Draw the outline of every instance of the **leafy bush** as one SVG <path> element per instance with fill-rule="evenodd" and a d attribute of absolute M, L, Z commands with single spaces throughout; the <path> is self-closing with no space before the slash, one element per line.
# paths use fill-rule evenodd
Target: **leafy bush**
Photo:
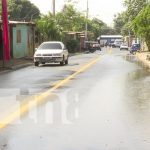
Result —
<path fill-rule="evenodd" d="M 70 53 L 74 53 L 78 51 L 79 43 L 79 41 L 77 40 L 70 40 L 66 42 L 66 46 L 67 48 Z"/>

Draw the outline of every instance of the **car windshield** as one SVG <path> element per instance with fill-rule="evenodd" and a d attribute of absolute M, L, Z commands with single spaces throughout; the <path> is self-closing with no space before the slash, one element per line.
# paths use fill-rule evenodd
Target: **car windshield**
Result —
<path fill-rule="evenodd" d="M 134 44 L 131 46 L 136 47 L 140 47 L 140 45 L 138 44 Z"/>
<path fill-rule="evenodd" d="M 62 49 L 62 47 L 60 43 L 44 43 L 38 48 L 39 50 L 46 49 L 53 49 L 51 50 L 56 49 Z"/>

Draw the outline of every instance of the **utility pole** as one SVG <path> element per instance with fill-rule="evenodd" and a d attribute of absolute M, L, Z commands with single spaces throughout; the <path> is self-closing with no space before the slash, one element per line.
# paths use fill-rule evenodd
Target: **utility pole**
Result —
<path fill-rule="evenodd" d="M 4 62 L 7 61 L 11 60 L 10 59 L 10 44 L 9 31 L 9 27 L 8 23 L 9 25 L 8 19 L 8 15 L 7 4 L 7 0 L 2 0 L 2 20 L 3 34 L 3 52 L 4 56 L 3 59 L 4 57 Z"/>
<path fill-rule="evenodd" d="M 131 31 L 129 27 L 128 31 L 129 41 L 129 45 L 128 45 L 130 49 L 131 45 Z M 130 24 L 131 20 L 131 17 L 129 15 L 129 19 L 128 21 Z"/>
<path fill-rule="evenodd" d="M 55 0 L 52 0 L 53 13 L 54 17 L 55 15 Z"/>
<path fill-rule="evenodd" d="M 87 0 L 87 4 L 86 15 L 86 19 L 85 32 L 85 40 L 88 40 L 87 32 L 88 30 L 88 15 L 89 11 L 88 4 L 88 0 Z"/>

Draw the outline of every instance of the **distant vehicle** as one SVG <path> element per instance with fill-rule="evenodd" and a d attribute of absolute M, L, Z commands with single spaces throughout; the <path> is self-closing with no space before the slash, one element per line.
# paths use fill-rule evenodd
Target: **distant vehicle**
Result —
<path fill-rule="evenodd" d="M 120 50 L 128 50 L 129 48 L 127 43 L 122 43 L 120 46 Z"/>
<path fill-rule="evenodd" d="M 138 51 L 140 51 L 140 44 L 135 43 L 134 45 L 133 43 L 130 49 L 130 53 L 133 54 L 137 52 Z"/>
<path fill-rule="evenodd" d="M 69 57 L 68 51 L 63 43 L 59 41 L 51 41 L 47 42 L 43 42 L 36 50 L 34 56 L 34 62 L 35 66 L 38 66 L 40 63 L 43 64 L 52 62 L 57 63 L 57 62 L 61 64 L 60 65 L 68 64 L 68 55 Z"/>
<path fill-rule="evenodd" d="M 96 51 L 97 50 L 101 50 L 101 48 L 100 44 L 96 41 L 86 41 L 85 44 L 86 44 L 86 48 L 88 51 L 92 53 Z"/>
<path fill-rule="evenodd" d="M 110 41 L 112 43 L 114 43 L 115 40 L 120 40 L 118 39 L 122 40 L 123 38 L 123 36 L 121 35 L 100 35 L 97 39 L 99 42 L 102 48 L 104 46 L 109 46 Z M 111 46 L 112 46 L 112 45 L 111 44 Z"/>
<path fill-rule="evenodd" d="M 120 47 L 123 42 L 123 40 L 121 39 L 116 39 L 113 44 L 112 47 Z"/>
<path fill-rule="evenodd" d="M 109 47 L 110 45 L 110 47 L 114 45 L 114 41 L 110 41 L 108 45 Z"/>
<path fill-rule="evenodd" d="M 100 44 L 98 43 L 94 44 L 93 43 L 93 48 L 97 50 L 101 50 Z"/>
<path fill-rule="evenodd" d="M 103 45 L 107 47 L 109 44 L 108 42 L 104 42 L 106 43 Z"/>

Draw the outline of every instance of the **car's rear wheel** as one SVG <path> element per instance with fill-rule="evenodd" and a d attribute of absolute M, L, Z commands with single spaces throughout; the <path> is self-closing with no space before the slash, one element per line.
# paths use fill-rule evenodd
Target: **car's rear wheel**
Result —
<path fill-rule="evenodd" d="M 37 66 L 39 65 L 39 62 L 34 62 L 34 65 Z"/>

